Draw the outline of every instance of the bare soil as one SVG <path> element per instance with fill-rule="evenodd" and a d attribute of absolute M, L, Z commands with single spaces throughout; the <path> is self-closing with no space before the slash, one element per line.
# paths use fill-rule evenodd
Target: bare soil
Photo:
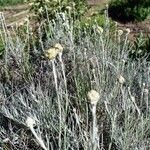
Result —
<path fill-rule="evenodd" d="M 8 6 L 1 9 L 0 11 L 3 12 L 7 26 L 9 27 L 10 26 L 14 26 L 18 23 L 22 22 L 29 14 L 28 5 L 19 4 L 21 5 L 12 6 Z"/>

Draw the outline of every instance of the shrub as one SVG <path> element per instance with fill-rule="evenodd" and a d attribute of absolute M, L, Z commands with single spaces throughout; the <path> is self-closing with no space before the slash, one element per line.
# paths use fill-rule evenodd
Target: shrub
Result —
<path fill-rule="evenodd" d="M 149 3 L 148 1 L 140 0 L 139 1 L 133 0 L 112 0 L 109 5 L 109 15 L 113 18 L 117 20 L 124 21 L 124 22 L 129 21 L 141 21 L 146 19 L 150 13 L 150 8 Z"/>

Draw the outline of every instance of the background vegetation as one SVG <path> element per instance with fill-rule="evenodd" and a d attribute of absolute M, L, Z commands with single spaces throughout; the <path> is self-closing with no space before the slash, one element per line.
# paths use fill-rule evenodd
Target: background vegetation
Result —
<path fill-rule="evenodd" d="M 6 6 L 10 5 L 8 6 L 12 5 L 15 5 L 21 3 L 25 2 L 23 1 L 25 0 L 0 0 L 0 7 Z"/>
<path fill-rule="evenodd" d="M 147 18 L 150 14 L 150 4 L 149 0 L 137 0 L 139 1 L 135 0 L 111 0 L 110 3 L 109 8 L 109 12 L 110 16 L 117 20 L 123 21 L 127 22 L 125 21 L 141 21 Z"/>

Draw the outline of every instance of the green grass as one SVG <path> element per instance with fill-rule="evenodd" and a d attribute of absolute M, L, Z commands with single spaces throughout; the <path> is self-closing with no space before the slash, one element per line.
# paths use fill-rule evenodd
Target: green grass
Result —
<path fill-rule="evenodd" d="M 0 0 L 0 7 L 7 6 L 9 6 L 19 4 L 24 2 L 24 0 Z"/>

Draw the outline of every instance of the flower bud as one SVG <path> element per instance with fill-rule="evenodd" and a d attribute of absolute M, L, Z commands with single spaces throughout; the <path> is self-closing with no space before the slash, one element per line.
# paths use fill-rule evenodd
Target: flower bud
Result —
<path fill-rule="evenodd" d="M 148 95 L 149 91 L 148 89 L 144 89 L 144 93 L 147 93 Z"/>
<path fill-rule="evenodd" d="M 54 48 L 59 50 L 61 53 L 63 50 L 63 48 L 61 44 L 57 43 L 58 44 L 55 44 Z"/>
<path fill-rule="evenodd" d="M 120 84 L 124 84 L 125 82 L 125 80 L 123 76 L 119 75 L 118 80 L 118 81 Z"/>
<path fill-rule="evenodd" d="M 118 34 L 120 37 L 123 33 L 123 30 L 118 30 Z"/>
<path fill-rule="evenodd" d="M 103 32 L 103 28 L 99 26 L 97 26 L 96 31 L 100 34 L 104 33 Z"/>
<path fill-rule="evenodd" d="M 90 103 L 94 105 L 95 104 L 96 105 L 100 98 L 100 96 L 98 92 L 94 90 L 92 90 L 88 92 L 87 96 Z"/>
<path fill-rule="evenodd" d="M 51 48 L 47 50 L 46 49 L 45 56 L 50 60 L 55 59 L 58 54 L 59 54 L 59 50 L 55 48 Z"/>
<path fill-rule="evenodd" d="M 132 31 L 128 28 L 125 30 L 127 33 L 128 34 Z"/>
<path fill-rule="evenodd" d="M 34 120 L 30 117 L 28 117 L 26 121 L 27 126 L 29 127 L 33 127 L 35 124 L 35 120 Z"/>

